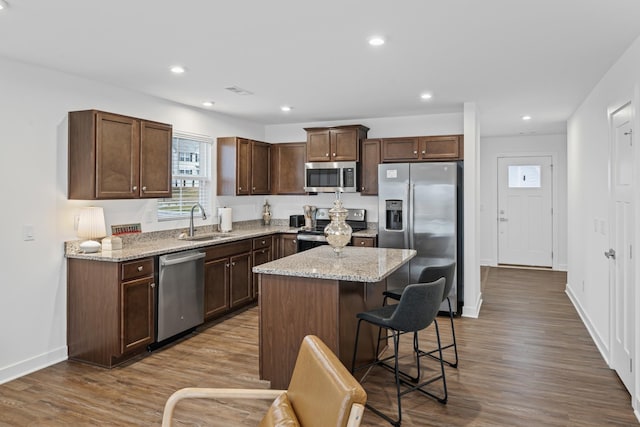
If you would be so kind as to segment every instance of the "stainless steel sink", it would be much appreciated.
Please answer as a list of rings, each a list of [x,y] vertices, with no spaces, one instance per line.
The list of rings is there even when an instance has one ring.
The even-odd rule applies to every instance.
[[[188,236],[184,235],[179,237],[179,240],[194,241],[200,241],[217,240],[233,236],[233,234],[229,233],[215,232],[213,233],[202,234],[200,235]]]

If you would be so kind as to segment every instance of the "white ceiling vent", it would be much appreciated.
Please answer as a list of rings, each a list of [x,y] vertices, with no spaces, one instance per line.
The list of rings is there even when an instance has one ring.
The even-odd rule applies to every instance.
[[[230,87],[226,87],[225,89],[235,93],[239,95],[253,95],[253,92],[251,92],[245,89],[241,88],[237,86],[232,86]]]

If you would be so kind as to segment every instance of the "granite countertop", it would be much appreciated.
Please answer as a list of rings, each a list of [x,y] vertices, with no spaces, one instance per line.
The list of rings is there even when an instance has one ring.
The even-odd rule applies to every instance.
[[[385,278],[416,255],[416,251],[411,249],[368,248],[347,246],[343,250],[342,256],[338,257],[330,246],[324,245],[280,259],[253,267],[253,272],[265,274],[352,281],[359,282],[378,282]]]
[[[286,225],[274,225],[266,226],[255,224],[236,227],[235,222],[233,231],[227,233],[208,231],[203,232],[197,230],[196,235],[210,235],[215,237],[208,240],[182,240],[178,238],[182,230],[172,230],[157,232],[145,233],[123,239],[123,246],[122,250],[102,251],[95,253],[84,253],[79,248],[80,241],[65,242],[65,257],[70,258],[111,262],[127,261],[146,257],[176,252],[203,248],[221,244],[280,233],[289,233],[294,234],[298,232],[299,228],[290,227]],[[376,237],[378,232],[375,228],[352,233],[354,236],[367,237]]]

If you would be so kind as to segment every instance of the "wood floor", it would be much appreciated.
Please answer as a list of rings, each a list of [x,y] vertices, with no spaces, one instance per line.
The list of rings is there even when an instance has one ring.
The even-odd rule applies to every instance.
[[[480,319],[455,318],[460,358],[459,369],[446,368],[449,399],[445,406],[419,393],[410,393],[403,398],[403,426],[621,426],[638,425],[630,404],[630,397],[613,371],[608,369],[564,292],[566,275],[560,272],[495,268],[483,269],[483,304]],[[268,384],[258,379],[258,310],[255,306],[235,316],[202,329],[180,342],[127,365],[109,370],[73,362],[63,362],[0,386],[0,426],[159,425],[165,400],[176,389],[189,386],[212,387],[267,388]],[[208,426],[257,425],[269,402],[232,401],[218,402],[194,401],[180,404],[176,412],[177,425]],[[391,374],[378,368],[364,382],[370,404],[395,411]],[[367,410],[363,422],[364,426],[384,426],[389,425]],[[433,341],[433,327],[420,334],[423,348]],[[451,334],[445,317],[440,319],[443,340],[448,340]],[[409,349],[411,339],[405,339],[401,351]],[[402,364],[408,368],[414,362],[407,356]],[[430,369],[436,366],[431,362],[426,362]]]

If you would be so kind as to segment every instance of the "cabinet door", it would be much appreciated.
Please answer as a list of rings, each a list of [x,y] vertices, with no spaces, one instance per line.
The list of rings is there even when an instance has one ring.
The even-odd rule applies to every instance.
[[[280,237],[280,258],[288,256],[297,253],[297,234],[282,234]]]
[[[140,126],[140,197],[147,198],[171,198],[171,170],[172,126],[164,124],[144,121],[142,121]]]
[[[251,145],[249,140],[242,138],[238,138],[236,144],[237,144],[236,155],[236,195],[246,195],[250,194],[251,160]]]
[[[211,261],[205,263],[204,272],[205,287],[204,288],[204,305],[205,320],[209,320],[213,318],[226,313],[230,310],[229,301],[229,258],[224,258]]]
[[[359,147],[358,130],[355,128],[351,128],[347,129],[330,129],[331,150],[331,154],[330,156],[332,161],[359,161]]]
[[[155,285],[152,278],[145,278],[121,283],[121,317],[120,321],[121,343],[120,350],[124,353],[146,346],[154,342],[154,289]]]
[[[459,159],[459,139],[457,135],[450,135],[448,136],[428,136],[420,138],[421,159]]]
[[[419,150],[418,138],[409,137],[411,138],[386,138],[382,140],[382,160],[386,162],[419,160],[419,155],[418,148]]]
[[[139,173],[140,138],[139,121],[133,118],[100,112],[96,114],[96,199],[121,199],[138,197]]]
[[[274,144],[272,147],[272,163],[271,174],[273,179],[272,194],[307,194],[304,190],[304,164],[306,160],[306,143],[286,143],[282,144]]]
[[[252,289],[251,285],[252,281],[251,270],[251,253],[244,253],[246,254],[235,255],[230,258],[230,283],[229,287],[230,291],[230,307],[233,308],[247,303],[252,300]]]
[[[315,130],[307,131],[307,162],[322,161],[330,161],[331,149],[331,145],[329,129],[325,129],[321,130]]]
[[[251,184],[250,193],[255,195],[262,194],[270,194],[271,190],[270,161],[271,163],[271,145],[266,143],[255,141],[251,141]]]
[[[272,251],[270,246],[266,248],[253,251],[253,266],[255,266],[266,263],[272,260]],[[258,296],[259,290],[258,277],[259,275],[254,273],[252,283],[252,296],[255,300]]]
[[[361,194],[364,195],[378,195],[378,165],[381,159],[380,148],[380,140],[376,139],[363,141],[361,169],[362,176],[361,183],[362,181]]]

